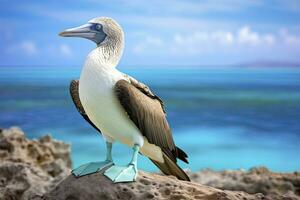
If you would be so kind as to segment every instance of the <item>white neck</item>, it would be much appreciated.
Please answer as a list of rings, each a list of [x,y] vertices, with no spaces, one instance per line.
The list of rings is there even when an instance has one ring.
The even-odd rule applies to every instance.
[[[118,63],[122,56],[124,46],[124,42],[123,37],[117,38],[111,38],[107,37],[104,41],[93,50],[90,53],[88,57],[91,58],[103,67],[114,68],[116,67]]]

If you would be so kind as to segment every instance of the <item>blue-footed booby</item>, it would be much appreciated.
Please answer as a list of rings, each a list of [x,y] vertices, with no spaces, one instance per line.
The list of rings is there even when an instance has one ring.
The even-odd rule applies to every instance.
[[[87,163],[73,170],[72,173],[77,177],[101,171],[114,182],[130,182],[135,180],[137,176],[137,159],[138,153],[148,157],[164,174],[176,176],[179,179],[189,181],[189,177],[186,174],[176,163],[178,158],[187,163],[187,154],[175,145],[169,125],[167,121],[164,106],[162,100],[157,96],[144,84],[116,69],[123,52],[124,44],[124,34],[120,25],[114,19],[103,17],[99,17],[91,20],[86,24],[75,28],[68,29],[60,33],[60,36],[69,37],[79,37],[88,39],[96,43],[97,47],[88,54],[80,76],[80,80],[73,80],[70,85],[70,91],[73,101],[81,115],[96,129],[101,133],[106,141],[107,151],[106,161]],[[133,148],[133,153],[132,158],[127,166],[118,166],[113,163],[112,154],[112,144],[117,141],[127,145]]]

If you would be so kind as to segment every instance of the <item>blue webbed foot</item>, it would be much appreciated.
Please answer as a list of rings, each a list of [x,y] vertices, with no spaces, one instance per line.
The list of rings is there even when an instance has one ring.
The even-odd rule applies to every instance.
[[[122,182],[132,182],[136,180],[137,175],[138,171],[136,165],[132,164],[127,165],[129,166],[118,166],[114,165],[106,170],[104,174],[104,175],[110,179],[115,183]]]
[[[111,161],[102,161],[100,162],[92,162],[82,165],[81,166],[77,168],[72,170],[72,174],[77,177],[78,177],[90,174],[95,173],[102,170],[103,169],[109,167],[113,165],[113,162]]]

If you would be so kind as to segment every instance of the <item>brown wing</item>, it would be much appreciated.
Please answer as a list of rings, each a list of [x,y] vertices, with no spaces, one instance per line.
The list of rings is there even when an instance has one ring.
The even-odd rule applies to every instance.
[[[134,86],[137,88],[143,93],[152,99],[159,101],[160,104],[162,109],[166,117],[166,113],[164,104],[160,97],[159,97],[152,92],[148,86],[138,81],[132,77],[126,74],[123,74],[128,81]],[[186,153],[178,147],[176,147],[177,153],[177,157],[181,160],[187,163],[188,163],[187,157],[188,157]]]
[[[146,95],[151,98],[154,99],[158,100],[160,103],[164,113],[166,114],[164,104],[162,100],[150,90],[150,88],[144,84],[138,81],[132,77],[126,74],[123,75],[128,79],[131,84],[137,88]]]
[[[164,163],[160,163],[153,161],[164,173],[174,175],[183,180],[189,180],[188,176],[184,173],[182,169],[176,164],[177,158],[181,159],[187,163],[187,156],[185,152],[175,146],[170,128],[166,118],[162,102],[159,98],[150,91],[148,87],[137,87],[139,82],[133,84],[125,80],[121,80],[116,83],[115,87],[115,91],[118,99],[130,118],[139,129],[149,142],[158,146],[162,149],[165,162]]]
[[[101,133],[100,129],[96,127],[93,123],[89,118],[85,112],[85,111],[81,103],[79,96],[79,80],[72,80],[69,88],[70,92],[73,102],[77,109],[77,110],[87,122],[91,125],[98,131]]]

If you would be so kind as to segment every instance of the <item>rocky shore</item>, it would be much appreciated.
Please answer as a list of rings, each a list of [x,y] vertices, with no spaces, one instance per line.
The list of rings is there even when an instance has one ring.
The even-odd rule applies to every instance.
[[[35,196],[43,194],[55,187],[57,183],[69,175],[71,166],[70,151],[70,145],[64,143],[53,139],[48,135],[42,137],[37,140],[31,140],[27,139],[23,131],[16,127],[8,129],[0,130],[0,200],[31,199]]]
[[[248,171],[242,170],[229,170],[217,172],[207,169],[195,173],[188,172],[193,182],[180,181],[173,177],[139,171],[138,181],[131,183],[124,183],[114,184],[100,173],[93,174],[79,178],[73,177],[70,173],[71,168],[70,145],[64,143],[53,139],[48,135],[35,140],[27,139],[24,133],[18,128],[14,127],[9,129],[0,130],[0,200],[30,199],[39,200],[61,200],[66,199],[70,200],[93,199],[180,199],[227,200],[254,200],[263,199],[278,200],[282,199],[289,200],[300,199],[300,173],[274,173],[263,167],[258,168],[254,168]]]

